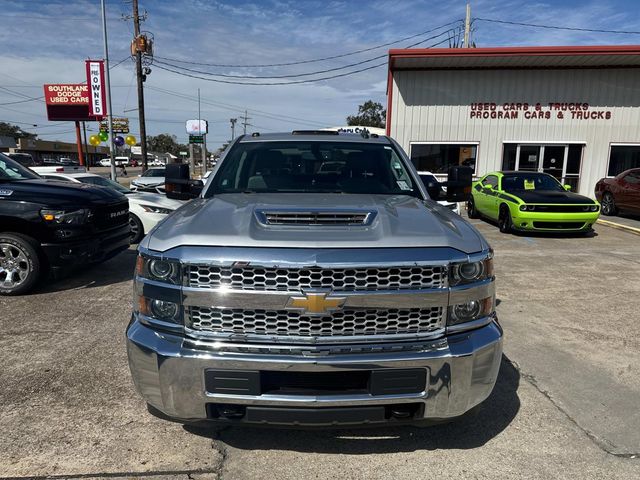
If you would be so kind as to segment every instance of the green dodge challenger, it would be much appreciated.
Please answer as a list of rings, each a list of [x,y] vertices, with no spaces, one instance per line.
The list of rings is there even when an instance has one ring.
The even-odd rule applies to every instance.
[[[472,195],[467,204],[468,216],[472,218],[484,217],[497,221],[501,232],[507,233],[515,230],[524,231],[538,231],[589,232],[599,216],[600,204],[587,197],[570,192],[568,186],[562,186],[555,177],[544,173],[517,171],[491,172],[472,184]]]

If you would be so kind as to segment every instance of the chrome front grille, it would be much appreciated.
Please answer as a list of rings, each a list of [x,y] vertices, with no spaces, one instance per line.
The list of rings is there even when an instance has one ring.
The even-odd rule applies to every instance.
[[[292,337],[335,337],[434,333],[444,328],[443,307],[394,309],[347,309],[322,316],[310,316],[295,311],[279,310],[256,310],[213,308],[199,307],[188,307],[188,320],[187,327],[195,331],[226,335],[234,334],[241,335],[262,335]]]
[[[188,286],[199,288],[216,288],[225,287],[231,289],[261,291],[297,291],[316,288],[326,288],[335,291],[365,291],[440,288],[446,287],[447,272],[444,266],[387,267],[367,268],[321,268],[317,267],[299,268],[220,267],[216,266],[191,265],[187,267]]]

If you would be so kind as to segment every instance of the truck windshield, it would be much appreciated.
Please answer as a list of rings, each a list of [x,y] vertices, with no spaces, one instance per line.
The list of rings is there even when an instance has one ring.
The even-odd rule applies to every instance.
[[[250,142],[237,144],[228,154],[214,178],[212,186],[207,190],[206,196],[227,193],[281,192],[320,193],[399,194],[421,196],[403,161],[391,145],[349,142],[284,141],[280,142]]]
[[[503,176],[502,181],[502,189],[507,192],[514,191],[528,190],[545,191],[566,191],[563,187],[553,176],[542,173],[529,173],[524,172],[516,174],[508,174]]]
[[[9,181],[41,178],[38,175],[22,166],[17,162],[0,153],[0,181]]]

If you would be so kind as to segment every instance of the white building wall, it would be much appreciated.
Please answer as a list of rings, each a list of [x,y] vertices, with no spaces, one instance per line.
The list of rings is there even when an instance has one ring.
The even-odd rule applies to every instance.
[[[640,143],[640,69],[606,69],[533,70],[447,70],[397,71],[393,73],[390,134],[410,153],[410,142],[479,142],[477,157],[477,175],[502,168],[503,142],[553,142],[584,143],[579,193],[592,196],[596,181],[607,174],[610,143]],[[475,103],[495,103],[500,111],[504,103],[529,103],[531,111],[538,102],[544,110],[549,110],[548,103],[589,103],[588,111],[610,111],[612,118],[591,120],[572,119],[570,111],[563,111],[564,119],[558,119],[556,111],[550,110],[551,119],[524,119],[524,111],[520,111],[517,119],[485,119],[471,118],[471,105]]]

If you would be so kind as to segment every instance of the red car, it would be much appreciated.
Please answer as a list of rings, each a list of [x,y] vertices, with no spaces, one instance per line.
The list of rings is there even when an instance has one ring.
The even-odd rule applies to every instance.
[[[633,213],[640,214],[640,168],[634,168],[623,172],[612,178],[602,178],[596,183],[595,190],[596,199],[601,203],[601,211],[603,215],[615,215],[620,211],[627,211]]]

